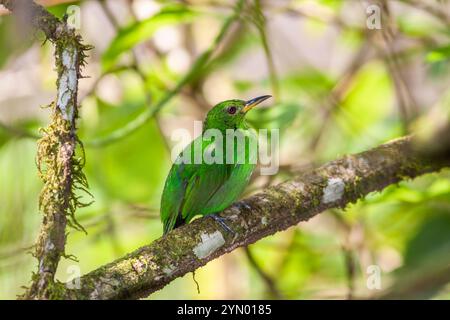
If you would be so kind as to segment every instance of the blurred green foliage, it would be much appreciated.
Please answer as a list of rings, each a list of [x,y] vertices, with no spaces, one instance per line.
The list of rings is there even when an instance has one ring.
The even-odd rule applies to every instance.
[[[350,291],[353,297],[383,296],[391,286],[402,286],[406,279],[415,279],[410,273],[420,270],[419,277],[427,278],[436,266],[448,264],[450,248],[450,172],[446,170],[390,187],[342,210],[324,213],[310,221],[259,241],[250,248],[259,266],[274,279],[278,291],[284,298],[347,298]],[[367,30],[334,25],[334,45],[320,52],[315,41],[329,41],[330,23],[311,13],[295,15],[296,10],[308,10],[303,1],[287,1],[285,6],[293,10],[290,15],[277,8],[276,1],[268,1],[263,9],[267,20],[270,47],[277,67],[284,65],[277,77],[281,91],[271,108],[255,109],[248,119],[255,128],[281,128],[282,170],[277,178],[258,177],[248,190],[258,190],[263,186],[296,174],[301,167],[334,159],[343,154],[362,151],[403,134],[395,80],[381,52],[375,50],[355,68],[344,91],[335,96],[344,78],[342,71],[368,39]],[[96,203],[78,212],[78,220],[88,230],[88,235],[69,230],[67,252],[77,257],[78,262],[66,259],[61,262],[57,278],[64,281],[74,274],[70,266],[80,267],[80,273],[85,273],[159,237],[162,232],[159,216],[159,199],[170,162],[171,130],[182,127],[191,128],[192,121],[201,119],[210,105],[225,98],[250,97],[259,93],[271,93],[270,75],[266,72],[266,59],[257,30],[249,21],[249,1],[239,25],[220,43],[207,63],[162,110],[160,114],[121,139],[100,148],[86,147],[87,164],[85,170]],[[93,50],[85,74],[93,77],[97,70],[112,72],[99,82],[106,91],[97,88],[81,101],[80,136],[84,142],[106,136],[130,123],[150,108],[181,80],[188,71],[174,67],[173,60],[188,55],[189,68],[198,55],[208,48],[230,12],[229,1],[215,3],[189,1],[190,5],[174,4],[170,1],[157,1],[158,11],[138,20],[126,10],[111,10],[124,21],[107,45]],[[35,164],[36,142],[21,133],[37,133],[37,127],[47,121],[35,105],[36,112],[15,117],[24,119],[0,128],[0,298],[14,298],[28,282],[36,262],[25,250],[34,243],[40,224],[37,202],[40,187]],[[426,86],[436,86],[439,96],[449,92],[450,29],[426,13],[424,18],[409,15],[411,8],[407,6],[394,18],[401,38],[419,46],[399,46],[399,60],[404,72],[417,63],[426,71],[426,75],[410,73]],[[242,251],[238,250],[209,264],[196,273],[202,292],[198,295],[190,274],[175,281],[150,298],[271,298],[265,282],[249,264]],[[0,22],[0,82],[14,60],[28,50],[39,50],[38,60],[44,66],[52,66],[51,51],[37,40],[33,43],[16,39],[13,18],[5,15]],[[448,283],[438,281],[436,286],[422,291],[408,290],[409,297],[448,299],[450,295]],[[84,20],[93,19],[102,9],[88,0],[48,8],[61,18],[69,4],[81,5]],[[170,51],[158,50],[157,34],[172,27],[182,39]],[[342,0],[320,0],[315,5],[339,18],[350,8]],[[366,285],[367,268],[375,264],[382,269],[382,290],[369,290]],[[82,26],[81,33],[88,42],[100,41],[106,23],[98,20],[97,30],[88,24]],[[131,50],[146,52],[138,61],[144,81],[128,63]],[[290,28],[297,28],[303,37],[299,48],[287,35]],[[0,115],[14,113],[8,100],[0,100]],[[37,73],[43,83],[56,80],[49,69]],[[270,24],[285,15],[289,16],[284,25]],[[335,54],[339,57],[338,69],[329,67]],[[418,113],[427,113],[432,105],[423,105]],[[328,62],[311,62],[316,55]],[[413,92],[420,101],[426,101],[418,91]],[[307,23],[307,27],[300,27],[299,20]]]
[[[135,22],[119,31],[117,35],[103,54],[102,57],[102,65],[104,70],[108,70],[115,62],[121,54],[129,50],[138,44],[151,38],[156,31],[163,26],[173,24],[180,24],[180,23],[192,21],[195,16],[195,12],[187,7],[180,5],[169,5],[163,7],[159,12],[147,19],[137,22]]]

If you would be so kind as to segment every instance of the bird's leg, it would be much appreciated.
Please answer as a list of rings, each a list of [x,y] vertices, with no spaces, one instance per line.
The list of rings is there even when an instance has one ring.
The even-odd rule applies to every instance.
[[[219,223],[222,228],[227,232],[231,233],[232,234],[236,234],[225,222],[226,218],[225,218],[218,216],[218,213],[215,213],[207,215],[214,219],[217,223]]]

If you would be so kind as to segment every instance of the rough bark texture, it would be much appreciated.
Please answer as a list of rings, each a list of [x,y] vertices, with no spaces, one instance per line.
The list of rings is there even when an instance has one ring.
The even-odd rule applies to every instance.
[[[82,206],[73,192],[79,188],[83,189],[87,188],[87,182],[81,170],[84,159],[75,156],[78,140],[76,131],[78,79],[82,76],[80,70],[84,63],[85,53],[89,48],[81,43],[81,39],[65,22],[61,21],[49,13],[42,7],[29,0],[0,0],[0,4],[12,11],[23,24],[43,31],[47,39],[54,43],[57,72],[57,94],[56,103],[52,104],[52,117],[50,125],[42,130],[43,136],[38,142],[38,150],[37,161],[41,178],[44,184],[40,197],[39,205],[43,215],[42,227],[35,246],[34,254],[38,261],[38,270],[33,276],[31,287],[25,293],[24,298],[33,299],[45,299],[52,298],[54,278],[61,256],[65,256],[66,232],[66,227],[68,223],[75,227],[82,228],[76,222],[74,215],[76,208]]]
[[[445,165],[421,158],[412,149],[410,137],[404,137],[360,154],[350,155],[305,172],[296,178],[267,189],[262,192],[235,204],[221,214],[236,234],[226,233],[213,219],[206,217],[195,220],[190,224],[174,230],[163,237],[111,263],[80,277],[81,289],[66,289],[64,284],[59,284],[59,299],[127,299],[143,297],[162,288],[175,279],[195,270],[210,261],[239,247],[248,245],[260,239],[306,220],[329,208],[343,208],[348,204],[362,198],[368,193],[381,190],[388,185],[426,173],[439,170]]]
[[[38,5],[31,0],[1,0],[0,3],[7,9],[11,11],[23,22],[25,27],[31,24],[32,27],[43,31],[48,39],[52,41],[58,40],[62,35],[67,33],[66,25],[57,18],[44,9],[42,6]]]

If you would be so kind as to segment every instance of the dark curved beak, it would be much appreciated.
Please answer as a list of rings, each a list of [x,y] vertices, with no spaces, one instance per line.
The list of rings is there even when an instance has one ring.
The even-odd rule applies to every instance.
[[[271,97],[273,97],[270,95],[262,95],[264,96],[260,96],[247,101],[244,107],[241,112],[246,113],[257,105]]]

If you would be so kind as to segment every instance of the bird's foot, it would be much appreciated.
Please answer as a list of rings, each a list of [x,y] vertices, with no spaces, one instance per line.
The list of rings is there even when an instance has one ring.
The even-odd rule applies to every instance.
[[[219,214],[210,214],[209,216],[214,219],[217,223],[219,223],[222,228],[227,232],[233,234],[233,235],[237,233],[231,229],[225,222],[226,218],[224,218],[217,215]]]

